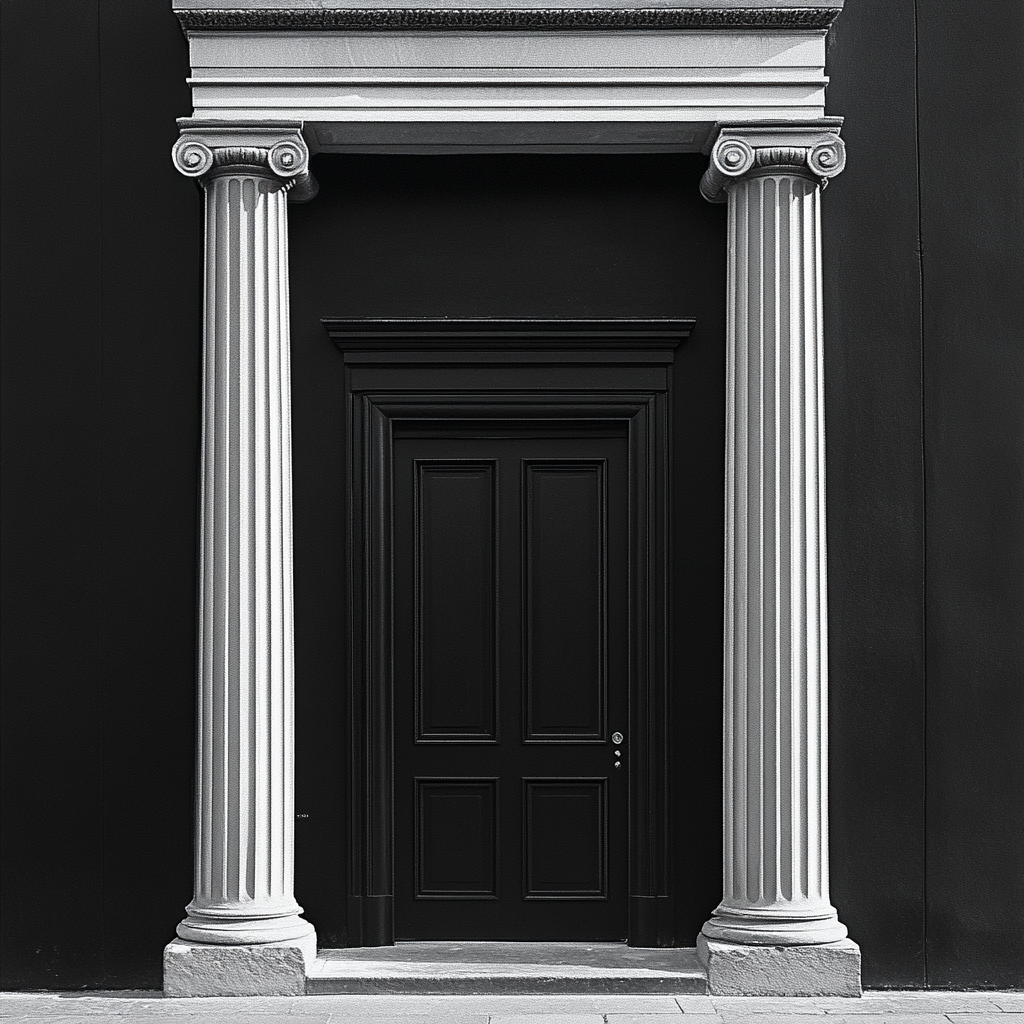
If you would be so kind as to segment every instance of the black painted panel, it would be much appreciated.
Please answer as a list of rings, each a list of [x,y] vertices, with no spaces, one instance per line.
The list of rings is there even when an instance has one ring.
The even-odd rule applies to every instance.
[[[158,988],[162,953],[192,893],[192,776],[195,711],[195,498],[201,291],[201,207],[196,188],[168,164],[176,117],[189,111],[188,47],[168,6],[119,0],[7,0],[0,5],[4,113],[3,443],[4,643],[3,833],[2,986],[38,988]],[[61,140],[25,183],[24,142],[48,131]]]
[[[828,39],[829,113],[842,116],[849,164],[822,195],[828,529],[831,884],[833,903],[863,952],[863,982],[870,987],[922,987],[925,983],[924,945],[925,899],[923,509],[921,402],[921,343],[915,104],[915,5],[912,0],[858,0],[845,6]]]
[[[606,898],[608,841],[607,828],[607,785],[605,779],[572,780],[566,779],[524,779],[524,808],[523,812],[524,860],[523,894],[526,899],[547,898]]]
[[[496,898],[498,879],[498,780],[438,779],[416,779],[416,816],[416,897],[471,898]]]
[[[192,894],[193,756],[195,740],[196,546],[197,462],[200,404],[203,215],[201,193],[168,162],[167,152],[177,133],[174,118],[190,111],[188,46],[165,6],[125,0],[100,0],[100,26],[102,145],[102,356],[104,568],[103,579],[104,640],[103,913],[122,925],[102,929],[108,986],[159,987],[162,976],[162,951]]]
[[[604,462],[523,462],[524,658],[525,741],[604,741],[607,721],[607,683],[606,644],[607,618],[605,470]]]
[[[923,304],[925,350],[924,419],[926,453],[928,746],[927,751],[927,984],[934,987],[1024,987],[1024,88],[1024,6],[1018,3],[972,4],[931,0],[918,8]]]
[[[497,740],[497,670],[496,659],[497,581],[496,462],[459,463],[416,460],[416,592],[417,660],[415,673],[416,741]]]
[[[3,622],[2,807],[2,981],[4,988],[100,986],[104,976],[104,948],[96,939],[95,919],[103,896],[103,833],[101,780],[103,776],[103,614],[102,411],[97,398],[103,383],[99,243],[102,212],[95,200],[101,183],[96,125],[100,116],[98,16],[96,0],[43,5],[16,0],[0,4],[3,49],[3,322]],[[34,161],[32,193],[61,201],[34,203],[25,194],[25,155],[43,124],[62,125],[61,146],[74,153],[78,172],[70,195],[67,163],[59,158]],[[75,310],[76,344],[66,345],[66,327],[51,318],[61,308]]]

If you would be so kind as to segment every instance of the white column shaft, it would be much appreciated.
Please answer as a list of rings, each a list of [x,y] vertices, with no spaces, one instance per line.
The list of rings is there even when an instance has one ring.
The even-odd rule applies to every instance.
[[[768,167],[728,185],[728,266],[724,752],[724,898],[703,934],[736,943],[799,945],[835,941],[847,935],[829,902],[827,806],[827,654],[823,391],[819,182],[792,167]]]
[[[177,934],[192,941],[237,944],[293,939],[312,933],[293,897],[293,639],[291,468],[286,188],[265,166],[227,166],[204,180],[206,227],[203,399],[200,500],[198,701],[198,744],[194,898]]]

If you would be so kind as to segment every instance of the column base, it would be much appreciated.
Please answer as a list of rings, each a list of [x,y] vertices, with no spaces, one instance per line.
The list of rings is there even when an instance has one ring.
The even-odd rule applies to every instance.
[[[177,938],[164,948],[163,971],[163,992],[169,997],[305,995],[307,970],[316,960],[316,937],[311,928],[309,933],[297,939],[249,945],[229,945],[198,943]]]
[[[709,994],[725,996],[861,996],[861,953],[858,945],[848,938],[826,944],[797,946],[755,945],[740,945],[707,938],[703,933],[696,938],[698,959],[707,972]]]

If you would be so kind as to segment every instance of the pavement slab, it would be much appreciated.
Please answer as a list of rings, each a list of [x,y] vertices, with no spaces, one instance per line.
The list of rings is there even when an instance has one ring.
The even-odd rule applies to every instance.
[[[0,993],[0,1018],[4,1024],[154,1024],[386,1024],[669,1024],[690,1019],[696,1024],[892,1024],[1024,1024],[1024,992],[885,992],[869,992],[861,999],[806,998],[798,999],[606,994],[566,995],[329,995],[286,997],[169,999],[158,992],[78,993]]]
[[[999,1012],[999,1008],[993,1000],[991,992],[949,992],[931,991],[929,992],[911,992],[891,993],[889,997],[894,1001],[897,1013],[940,1013]]]
[[[676,995],[675,1002],[681,1011],[688,1014],[714,1014],[716,1011],[711,997],[707,996],[683,995]]]
[[[681,1024],[678,1014],[674,1016],[667,1014],[613,1014],[605,1014],[605,1021],[609,1024]]]
[[[1000,1011],[995,1013],[991,1012],[973,1013],[949,1013],[945,1015],[952,1024],[992,1024],[996,1022],[1000,1024],[1024,1024],[1024,1009],[1020,1012],[1008,1012]]]
[[[813,997],[761,997],[711,996],[711,1001],[716,1011],[724,1017],[736,1012],[744,1016],[752,1014],[824,1015],[825,1011],[819,1000]]]
[[[537,1024],[541,1020],[546,1024],[606,1024],[606,1016],[601,1014],[556,1014],[539,1016],[528,1014],[496,1014],[490,1016],[489,1024]]]
[[[815,997],[814,1002],[824,1010],[826,1014],[847,1016],[856,1015],[868,1015],[889,1014],[897,1012],[898,1008],[897,1000],[888,996],[867,991],[860,999],[844,997]]]

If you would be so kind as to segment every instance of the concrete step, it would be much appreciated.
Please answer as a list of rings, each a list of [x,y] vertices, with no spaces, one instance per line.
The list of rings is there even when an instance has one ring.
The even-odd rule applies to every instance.
[[[571,994],[610,993],[635,994],[704,994],[707,990],[705,974],[693,948],[661,949],[632,948],[620,943],[412,942],[401,942],[389,947],[322,949],[307,974],[307,994],[498,994],[521,995],[544,993]]]

